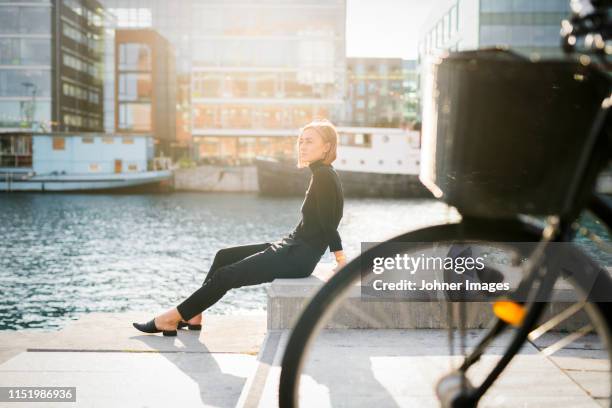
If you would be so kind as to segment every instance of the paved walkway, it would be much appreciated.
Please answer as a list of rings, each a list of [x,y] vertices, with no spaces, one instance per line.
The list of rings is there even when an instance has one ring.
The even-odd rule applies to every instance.
[[[439,377],[449,371],[450,363],[447,332],[443,330],[427,329],[393,330],[331,329],[325,331],[315,342],[303,375],[300,391],[301,407],[439,407],[433,387]],[[608,407],[609,379],[607,358],[601,346],[587,337],[559,353],[548,358],[538,350],[559,340],[561,336],[556,334],[541,339],[537,344],[528,343],[513,360],[507,370],[483,399],[478,407]],[[266,371],[258,367],[257,372],[265,373],[265,378],[252,379],[241,399],[244,407],[275,407],[277,402],[281,359],[289,334],[285,329],[268,333],[268,344],[272,344],[273,350],[264,349],[262,355],[272,356],[259,364],[268,366]],[[470,374],[472,381],[479,382],[500,357],[508,336],[495,343]],[[470,330],[468,338],[468,346],[477,340],[480,330]]]
[[[56,332],[0,332],[0,386],[77,386],[77,403],[0,403],[0,407],[69,407],[235,407],[276,407],[281,357],[289,334],[288,330],[272,330],[266,334],[266,316],[207,316],[203,332],[180,331],[176,338],[141,334],[131,327],[131,321],[145,321],[149,316],[143,313],[90,314]],[[303,382],[303,402],[305,407],[438,407],[431,385],[449,366],[446,331],[428,329],[386,330],[337,329],[328,331],[316,342]],[[607,356],[601,345],[591,337],[586,336],[550,356],[540,352],[559,340],[560,334],[549,334],[525,346],[510,368],[482,402],[484,407],[591,407],[608,406],[609,380]],[[484,357],[482,368],[473,373],[473,379],[482,378],[483,369],[496,362],[501,351],[502,340]],[[481,332],[474,330],[469,333],[468,343],[473,344]],[[267,340],[257,356],[265,336]]]
[[[57,332],[0,332],[0,385],[5,386],[77,386],[77,403],[0,403],[0,407],[73,407],[235,407],[246,380],[256,367],[256,356],[265,334],[266,316],[207,316],[202,333],[181,330],[176,338],[142,334],[130,326],[132,321],[145,321],[151,317],[144,313],[94,314],[88,315]]]

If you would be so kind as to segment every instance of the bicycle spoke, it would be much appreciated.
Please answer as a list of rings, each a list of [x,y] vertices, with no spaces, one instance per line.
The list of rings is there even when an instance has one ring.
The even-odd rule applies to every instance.
[[[556,315],[545,322],[531,332],[528,337],[529,341],[534,341],[546,333],[550,330],[557,326],[562,322],[584,309],[585,303],[584,301],[575,304],[567,308],[562,312]]]

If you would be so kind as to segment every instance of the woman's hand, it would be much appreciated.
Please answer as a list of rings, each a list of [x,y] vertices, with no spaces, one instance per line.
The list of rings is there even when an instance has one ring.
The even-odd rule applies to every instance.
[[[346,256],[345,256],[343,251],[341,250],[334,252],[334,253],[336,260],[336,266],[333,270],[333,272],[336,272],[342,268],[346,263]]]

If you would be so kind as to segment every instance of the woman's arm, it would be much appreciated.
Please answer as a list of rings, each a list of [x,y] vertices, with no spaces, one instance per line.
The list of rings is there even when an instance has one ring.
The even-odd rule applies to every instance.
[[[318,220],[321,226],[323,232],[329,245],[330,252],[335,252],[343,250],[341,239],[337,229],[341,216],[342,209],[338,207],[339,198],[337,189],[331,174],[321,171],[316,171],[313,176],[313,186],[318,215]]]
[[[335,257],[336,261],[336,267],[334,268],[334,272],[335,272],[342,268],[346,263],[346,257],[343,250],[339,250],[334,252]]]

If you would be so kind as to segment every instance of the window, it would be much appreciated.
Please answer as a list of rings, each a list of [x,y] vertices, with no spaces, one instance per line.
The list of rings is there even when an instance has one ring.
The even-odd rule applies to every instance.
[[[371,135],[369,134],[356,134],[355,137],[355,143],[356,145],[360,145],[369,144]]]
[[[0,96],[27,96],[31,97],[36,90],[36,96],[50,96],[51,90],[51,76],[50,71],[38,70],[3,70],[0,70]],[[0,55],[3,53],[0,48]]]
[[[50,65],[51,61],[50,53],[51,47],[51,39],[39,39],[25,38],[21,39],[7,38],[0,38],[0,65]]]
[[[137,164],[129,164],[128,167],[128,171],[138,171],[138,167]]]
[[[114,142],[114,141],[113,137],[103,137],[102,140],[104,144],[113,144]]]
[[[119,47],[119,70],[134,70],[149,71],[152,67],[152,54],[151,49],[147,44],[133,43],[122,43]]]
[[[31,34],[35,33],[40,34],[51,34],[51,8],[47,7],[21,7],[20,26],[21,32]]]
[[[119,76],[119,99],[123,101],[127,101],[150,100],[152,96],[152,78],[150,73],[121,73]]]
[[[192,92],[194,97],[217,97],[221,96],[222,84],[223,80],[223,76],[217,73],[194,73],[193,82]]]
[[[340,133],[340,144],[348,146],[369,147],[371,146],[371,134],[360,134]]]
[[[358,85],[358,95],[362,96],[365,95],[365,91],[366,87],[364,82],[359,82]]]
[[[119,108],[119,128],[121,129],[139,131],[149,131],[152,129],[151,108],[151,104],[135,103],[120,103]]]
[[[99,164],[95,163],[91,163],[89,166],[89,171],[92,172],[97,172],[101,169],[100,168]]]
[[[65,150],[65,138],[63,137],[53,137],[52,144],[53,151],[54,150]]]
[[[125,144],[132,144],[134,143],[134,139],[131,137],[123,137],[122,139],[122,143]]]
[[[19,22],[19,7],[9,7],[5,6],[1,8],[0,17],[0,33],[14,33],[18,32]]]
[[[94,142],[94,138],[92,137],[82,137],[82,139],[81,139],[83,144],[93,144]]]
[[[81,116],[72,114],[65,114],[63,115],[64,121],[64,125],[69,126],[79,127],[83,126],[83,119]]]
[[[26,101],[27,103],[23,101],[10,101],[0,99],[0,125],[4,127],[19,127],[30,128],[39,123],[43,123],[48,126],[51,119],[51,102],[36,100],[35,104],[31,103],[31,101]],[[35,105],[35,109],[30,108]]]
[[[0,65],[16,65],[20,64],[20,53],[19,49],[20,45],[20,40],[11,38],[0,38]]]

